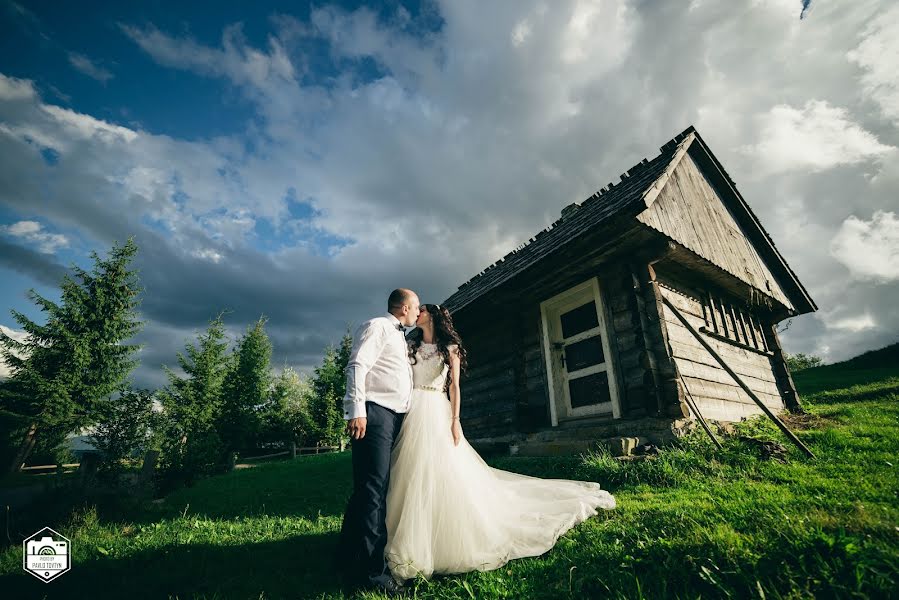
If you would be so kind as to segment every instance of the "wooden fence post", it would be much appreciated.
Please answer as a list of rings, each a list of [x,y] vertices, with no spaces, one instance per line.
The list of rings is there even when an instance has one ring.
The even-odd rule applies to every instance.
[[[87,484],[94,480],[96,476],[99,464],[99,456],[93,452],[87,452],[82,455],[78,470],[79,482],[83,485]]]

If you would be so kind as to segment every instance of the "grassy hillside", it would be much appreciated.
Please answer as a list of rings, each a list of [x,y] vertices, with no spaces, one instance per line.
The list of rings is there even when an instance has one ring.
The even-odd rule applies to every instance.
[[[895,376],[899,373],[899,342],[880,349],[867,352],[844,362],[817,367],[801,371],[794,375],[794,379],[802,394],[810,394],[814,395],[826,391],[837,393],[851,386],[880,382]]]
[[[786,463],[761,459],[754,447],[730,437],[721,453],[698,434],[648,460],[624,463],[603,455],[554,459],[503,458],[493,461],[498,467],[534,475],[596,480],[616,494],[620,508],[591,519],[564,536],[553,550],[541,557],[514,561],[501,570],[417,583],[417,598],[751,597],[764,598],[849,597],[895,597],[899,567],[899,370],[895,346],[886,353],[801,372],[795,377],[809,415],[791,418],[792,427],[818,457],[810,461],[790,447]],[[4,597],[185,598],[343,598],[328,569],[350,483],[350,455],[346,453],[306,457],[236,472],[202,482],[151,506],[105,505],[84,507],[63,519],[57,530],[73,539],[73,570],[47,585],[22,572],[21,545],[8,548],[0,555],[0,584]],[[788,444],[771,424],[758,420],[740,426],[741,433]]]

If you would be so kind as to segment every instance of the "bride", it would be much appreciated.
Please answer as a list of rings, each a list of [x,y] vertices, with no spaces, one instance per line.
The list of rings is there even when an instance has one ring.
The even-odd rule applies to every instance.
[[[424,304],[416,324],[423,335],[408,345],[413,369],[413,392],[410,410],[406,415],[392,450],[386,521],[388,533],[385,555],[393,575],[402,580],[439,573],[460,573],[475,570],[486,571],[499,568],[512,559],[543,554],[571,527],[602,510],[615,508],[615,498],[596,483],[529,477],[489,467],[464,438],[460,422],[460,374],[466,365],[466,353],[447,310],[438,305]]]

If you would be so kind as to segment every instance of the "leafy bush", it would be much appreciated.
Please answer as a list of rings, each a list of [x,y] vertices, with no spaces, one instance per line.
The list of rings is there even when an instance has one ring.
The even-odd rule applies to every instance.
[[[807,369],[823,365],[823,358],[813,355],[809,355],[802,353],[798,353],[796,354],[787,354],[786,358],[787,365],[792,374],[793,373]]]
[[[157,414],[153,412],[153,396],[150,390],[123,388],[117,397],[106,400],[102,408],[103,416],[90,439],[91,443],[102,452],[103,458],[97,474],[112,481],[117,481],[124,470],[123,461],[136,456],[142,456],[150,446],[152,432],[158,418]]]
[[[271,392],[267,403],[261,408],[260,415],[261,427],[259,440],[260,444],[295,443],[299,446],[305,446],[314,434],[314,427],[310,412],[311,386],[310,380],[289,367],[285,367],[279,375],[274,378]]]

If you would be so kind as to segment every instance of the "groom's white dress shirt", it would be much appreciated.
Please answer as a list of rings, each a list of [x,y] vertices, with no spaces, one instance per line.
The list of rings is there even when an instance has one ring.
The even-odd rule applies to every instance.
[[[400,329],[400,322],[393,314],[387,313],[383,316],[374,318],[363,323],[354,334],[354,342],[346,371],[347,379],[346,394],[343,401],[345,420],[366,416],[365,401],[371,401],[399,413],[408,412],[413,384],[412,366],[409,362],[404,330]]]

